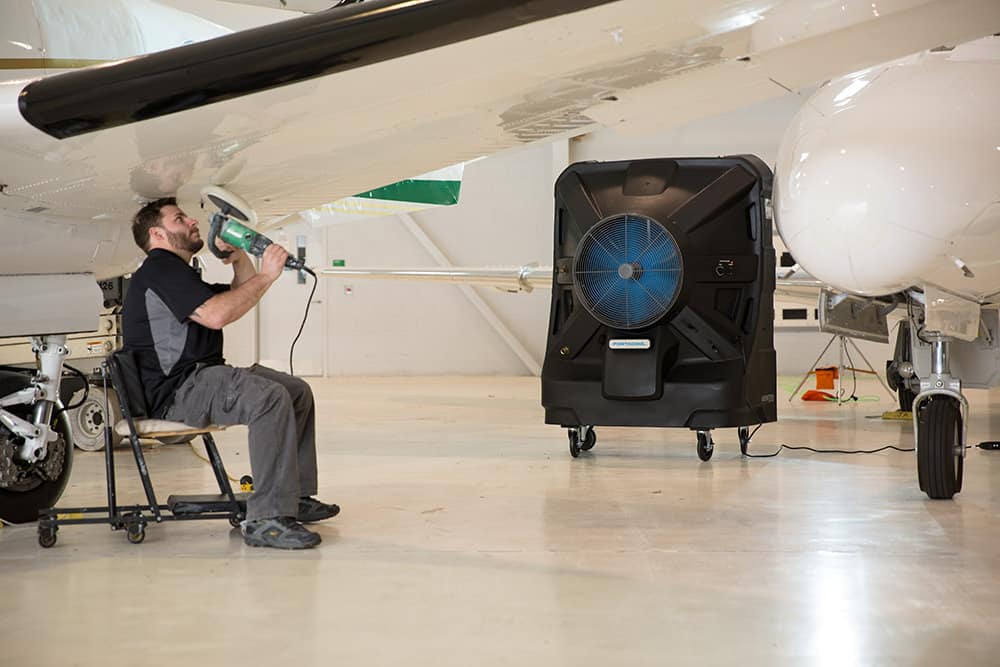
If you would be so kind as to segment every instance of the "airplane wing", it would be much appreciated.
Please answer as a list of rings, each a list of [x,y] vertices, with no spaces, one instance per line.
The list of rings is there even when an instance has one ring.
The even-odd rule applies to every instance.
[[[338,6],[357,3],[364,0],[226,0],[234,4],[241,4],[278,9],[297,11],[307,13],[313,13],[323,11]]]
[[[90,271],[102,276],[128,271],[137,257],[125,226],[139,199],[175,193],[190,208],[205,184],[225,185],[255,205],[259,219],[275,224],[308,209],[385,184],[520,145],[582,134],[601,124],[621,129],[662,127],[785,93],[811,82],[945,42],[962,41],[988,33],[1000,22],[1000,5],[993,0],[896,0],[873,12],[870,3],[781,2],[657,0],[369,0],[158,53],[45,78],[28,85],[18,82],[0,85],[0,163],[9,167],[0,180],[0,224],[21,242],[7,248],[35,246],[46,252],[4,252],[5,274]]]

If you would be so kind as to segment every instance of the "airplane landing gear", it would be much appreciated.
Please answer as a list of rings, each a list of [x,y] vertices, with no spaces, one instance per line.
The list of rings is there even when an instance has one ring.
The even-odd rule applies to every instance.
[[[65,335],[32,336],[33,350],[36,355],[38,370],[31,375],[10,371],[0,371],[0,519],[13,523],[37,521],[40,510],[52,507],[65,489],[72,466],[73,446],[72,430],[67,414],[58,398],[64,358],[70,353],[65,344]]]
[[[964,466],[968,404],[961,392],[961,380],[950,375],[949,352],[949,341],[943,337],[932,341],[931,373],[929,377],[921,380],[921,392],[913,399],[913,413],[916,442],[919,486],[931,499],[950,499],[961,490]]]

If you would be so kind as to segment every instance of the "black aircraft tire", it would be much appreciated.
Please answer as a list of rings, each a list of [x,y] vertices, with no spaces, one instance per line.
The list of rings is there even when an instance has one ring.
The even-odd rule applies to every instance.
[[[65,443],[65,459],[61,473],[55,480],[43,482],[31,490],[19,491],[0,489],[0,519],[10,523],[25,523],[37,520],[39,511],[53,507],[61,496],[67,484],[72,468],[73,448],[70,423],[64,411],[59,414],[55,425]]]
[[[960,406],[955,399],[942,396],[933,396],[921,406],[919,419],[917,457],[919,486],[931,499],[950,499],[961,490],[964,470],[964,459],[959,451],[960,443],[961,415]]]

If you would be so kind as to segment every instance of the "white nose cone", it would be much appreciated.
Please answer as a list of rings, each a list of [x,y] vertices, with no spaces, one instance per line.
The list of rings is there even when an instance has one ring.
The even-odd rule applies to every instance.
[[[795,259],[816,278],[840,289],[868,295],[887,294],[930,281],[967,292],[976,290],[976,264],[984,277],[995,272],[999,224],[982,224],[982,216],[1000,196],[1000,114],[994,112],[1000,102],[1000,39],[990,38],[959,47],[952,52],[923,54],[841,78],[824,86],[803,106],[783,138],[776,167],[775,208],[779,232]],[[990,279],[1000,285],[1000,274]]]

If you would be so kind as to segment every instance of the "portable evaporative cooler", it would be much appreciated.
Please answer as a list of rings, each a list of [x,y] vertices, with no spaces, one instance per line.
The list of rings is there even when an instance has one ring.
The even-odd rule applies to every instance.
[[[698,455],[705,461],[712,456],[711,429],[738,426],[741,448],[745,454],[749,426],[776,420],[776,374],[773,328],[774,255],[770,209],[772,173],[756,156],[577,163],[565,170],[555,184],[554,279],[547,346],[542,374],[542,399],[547,423],[568,427],[572,456],[595,445],[594,426],[686,427],[698,431]]]

